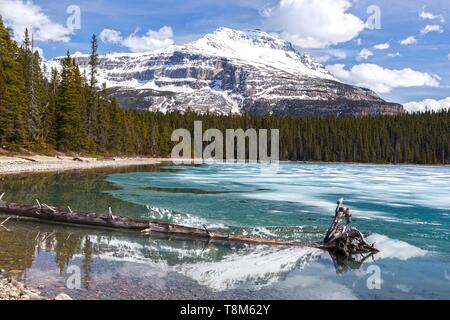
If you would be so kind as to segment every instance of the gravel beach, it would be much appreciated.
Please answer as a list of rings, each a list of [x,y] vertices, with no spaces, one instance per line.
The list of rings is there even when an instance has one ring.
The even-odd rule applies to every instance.
[[[0,175],[5,174],[10,174],[32,172],[44,172],[61,171],[113,167],[121,167],[137,165],[147,165],[159,163],[165,159],[143,158],[123,158],[103,159],[87,158],[59,157],[36,156],[18,157],[12,157],[0,156]]]

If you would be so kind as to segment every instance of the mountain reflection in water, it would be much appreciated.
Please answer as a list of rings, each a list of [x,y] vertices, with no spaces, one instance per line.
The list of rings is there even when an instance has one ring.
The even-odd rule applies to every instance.
[[[314,249],[276,247],[216,242],[160,236],[147,237],[135,232],[120,232],[91,228],[84,228],[55,224],[48,224],[26,221],[8,220],[8,231],[0,232],[0,268],[15,273],[28,284],[43,288],[52,293],[62,289],[69,294],[74,294],[64,286],[71,275],[67,268],[72,265],[80,266],[83,287],[74,295],[83,297],[96,296],[96,291],[104,293],[109,291],[106,287],[122,276],[111,276],[119,269],[126,274],[131,275],[133,268],[139,267],[140,271],[131,276],[138,278],[153,278],[153,284],[163,291],[167,291],[161,283],[166,283],[168,279],[187,278],[192,280],[184,283],[190,283],[201,292],[215,293],[237,289],[255,290],[268,286],[283,278],[294,269],[302,268],[310,261],[321,255],[321,251]]]

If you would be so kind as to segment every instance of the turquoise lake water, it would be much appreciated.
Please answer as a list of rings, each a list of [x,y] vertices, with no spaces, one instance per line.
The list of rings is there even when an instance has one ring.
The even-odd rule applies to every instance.
[[[450,167],[280,163],[275,165],[253,164],[205,164],[197,166],[167,166],[96,173],[74,173],[47,176],[45,181],[33,188],[30,181],[3,183],[17,201],[30,193],[54,205],[72,204],[76,209],[105,211],[109,205],[117,214],[161,220],[187,225],[267,237],[309,242],[321,241],[333,217],[336,200],[343,196],[353,215],[353,226],[362,231],[382,252],[365,260],[360,256],[350,261],[336,261],[327,253],[315,249],[227,244],[159,237],[149,238],[133,234],[121,234],[82,229],[46,229],[62,236],[44,245],[30,241],[41,250],[25,268],[29,284],[41,284],[39,275],[53,268],[52,284],[60,287],[64,280],[64,269],[71,263],[81,265],[90,278],[78,295],[113,298],[134,297],[132,292],[149,292],[144,298],[176,297],[201,298],[377,299],[450,299]],[[20,239],[32,228],[41,228],[19,225],[15,234]],[[119,283],[129,293],[104,293]],[[67,242],[76,240],[70,247]]]
[[[310,164],[288,164],[270,165],[229,164],[225,165],[205,165],[193,167],[171,167],[180,170],[171,172],[131,173],[111,175],[106,179],[121,189],[110,192],[114,197],[137,204],[149,206],[148,217],[201,227],[204,223],[211,228],[241,228],[250,233],[293,240],[320,241],[330,223],[337,199],[344,197],[346,206],[351,208],[355,226],[369,234],[377,234],[397,240],[401,240],[446,259],[450,259],[450,167],[440,167]]]

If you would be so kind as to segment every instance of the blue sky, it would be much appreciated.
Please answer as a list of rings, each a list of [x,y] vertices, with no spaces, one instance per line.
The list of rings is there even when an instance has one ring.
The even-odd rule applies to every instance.
[[[450,96],[450,0],[409,0],[397,1],[377,0],[325,0],[223,0],[139,0],[135,1],[103,0],[35,0],[31,2],[34,7],[30,14],[41,14],[39,20],[17,11],[13,13],[4,4],[0,5],[0,13],[7,24],[20,29],[28,18],[38,29],[41,24],[66,27],[67,9],[71,5],[77,5],[81,11],[81,28],[70,33],[58,30],[47,39],[36,40],[36,45],[42,49],[46,58],[63,55],[66,50],[88,52],[90,38],[93,33],[100,35],[104,28],[120,32],[120,40],[100,41],[98,50],[102,53],[137,50],[132,41],[123,41],[131,35],[137,41],[150,30],[156,31],[148,37],[157,37],[156,42],[145,43],[151,47],[173,43],[180,44],[194,40],[221,26],[245,30],[258,28],[278,34],[282,37],[293,42],[300,51],[312,54],[344,81],[360,85],[365,84],[375,90],[385,99],[397,102],[419,101],[427,98],[439,100]],[[366,11],[370,5],[379,6],[381,16],[381,29],[361,28],[360,22],[366,22],[370,15]],[[307,17],[301,15],[309,10],[313,20],[322,21],[315,26],[313,22],[305,26]],[[340,28],[342,18],[349,22],[342,34],[329,35]],[[162,26],[167,26],[171,32],[157,33]],[[2,2],[20,2],[27,6],[26,1],[18,0],[2,0]],[[399,42],[408,38],[410,45],[403,45]],[[331,21],[327,27],[328,20],[319,20],[325,16]],[[321,1],[322,7],[313,2]],[[335,9],[331,4],[339,4]],[[330,1],[329,7],[323,5]]]

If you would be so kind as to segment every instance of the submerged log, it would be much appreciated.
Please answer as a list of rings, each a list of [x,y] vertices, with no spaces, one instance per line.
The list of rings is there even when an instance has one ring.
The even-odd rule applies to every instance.
[[[36,200],[37,205],[29,205],[13,203],[2,201],[3,193],[0,197],[0,212],[14,216],[25,217],[48,221],[73,224],[111,228],[135,230],[140,231],[145,234],[165,234],[212,240],[255,244],[278,245],[287,246],[310,247],[327,250],[335,254],[340,254],[347,256],[359,253],[375,253],[379,251],[364,240],[362,233],[355,229],[351,229],[342,225],[343,214],[340,205],[336,210],[336,215],[332,225],[328,231],[323,243],[304,243],[275,239],[270,239],[208,230],[206,227],[202,228],[198,228],[179,225],[158,221],[126,217],[113,215],[111,211],[105,214],[89,212],[74,212],[68,206],[67,209],[52,207]]]

